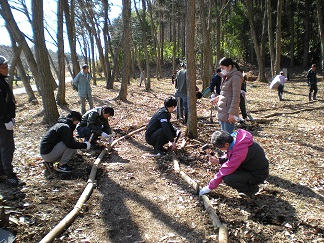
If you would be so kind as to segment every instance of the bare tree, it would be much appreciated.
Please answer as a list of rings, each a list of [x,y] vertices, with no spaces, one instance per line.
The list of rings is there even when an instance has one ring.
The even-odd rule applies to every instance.
[[[282,37],[282,30],[281,32],[282,27],[281,23],[282,15],[282,0],[278,0],[277,3],[277,15],[276,34],[276,54],[275,65],[274,63],[276,73],[278,74],[280,70],[281,56],[281,48],[282,40],[281,35]]]
[[[196,97],[196,77],[195,50],[194,46],[195,42],[194,43],[195,37],[195,0],[187,0],[187,19],[186,38],[187,42],[186,46],[187,58],[188,62],[187,63],[187,85],[188,107],[190,107],[188,115],[188,133],[187,135],[191,138],[197,138],[197,120]]]
[[[323,13],[323,4],[322,0],[318,0],[316,1],[317,5],[317,14],[319,31],[320,41],[321,50],[322,64],[322,68],[324,68],[324,20],[322,15]]]
[[[122,11],[123,21],[123,29],[124,37],[123,35],[124,51],[124,58],[123,73],[120,92],[119,91],[118,99],[123,100],[123,101],[127,100],[127,90],[128,84],[130,77],[130,66],[131,62],[130,51],[130,45],[129,45],[131,37],[130,32],[131,7],[131,3],[130,0],[123,0],[123,7]]]
[[[44,121],[49,124],[53,124],[56,122],[59,115],[58,112],[54,96],[54,89],[53,84],[54,80],[51,73],[49,61],[48,56],[48,51],[45,44],[43,16],[43,0],[32,0],[32,24],[34,37],[35,49],[35,54],[38,65],[38,71],[41,75],[40,76],[40,82],[42,93],[42,97],[44,112]]]

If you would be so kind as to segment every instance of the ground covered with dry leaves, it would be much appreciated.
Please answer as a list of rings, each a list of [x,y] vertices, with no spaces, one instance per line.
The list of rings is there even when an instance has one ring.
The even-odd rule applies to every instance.
[[[276,91],[269,89],[266,83],[248,82],[248,108],[257,123],[236,124],[251,132],[264,149],[270,162],[270,175],[255,200],[239,199],[236,191],[223,184],[208,195],[221,222],[227,226],[230,242],[324,242],[324,162],[323,149],[324,127],[323,123],[324,93],[324,81],[319,83],[318,102],[308,102],[308,88],[302,74],[290,73],[291,81],[285,85],[284,101],[278,102]],[[97,175],[97,185],[78,216],[54,242],[217,242],[218,234],[195,191],[174,172],[171,153],[165,156],[152,156],[153,148],[146,143],[143,131],[121,141],[102,158]],[[38,242],[47,234],[71,211],[85,188],[93,164],[104,147],[94,148],[89,151],[79,151],[70,164],[74,170],[70,175],[46,171],[38,155],[40,139],[49,127],[42,122],[42,106],[40,96],[38,105],[28,104],[26,95],[16,95],[18,103],[15,137],[16,149],[14,157],[14,166],[20,178],[26,182],[26,186],[12,189],[1,181],[0,188],[6,212],[10,217],[8,230],[16,235],[16,242]],[[134,79],[129,86],[128,103],[115,100],[121,83],[116,83],[113,90],[106,90],[103,82],[92,88],[96,105],[112,105],[115,109],[115,116],[109,120],[111,126],[119,137],[146,125],[157,109],[163,105],[163,100],[174,92],[170,79],[156,80],[152,79],[152,92],[146,92]],[[206,152],[201,150],[201,145],[208,142],[213,131],[220,129],[214,116],[214,124],[209,120],[210,108],[209,99],[202,99],[197,101],[199,137],[195,140],[184,137],[186,141],[185,147],[176,152],[182,170],[202,186],[206,185],[213,175],[217,172],[217,167],[209,166]],[[79,109],[77,93],[68,86],[67,95],[68,109]],[[184,133],[186,129],[181,122],[174,122]]]

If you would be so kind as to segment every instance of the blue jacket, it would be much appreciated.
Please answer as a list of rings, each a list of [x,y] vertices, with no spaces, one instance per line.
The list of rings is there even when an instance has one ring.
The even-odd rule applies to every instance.
[[[82,69],[76,76],[73,81],[73,82],[78,88],[78,96],[83,98],[90,97],[92,94],[92,90],[90,86],[90,81],[92,78],[91,74],[89,73],[85,74]]]

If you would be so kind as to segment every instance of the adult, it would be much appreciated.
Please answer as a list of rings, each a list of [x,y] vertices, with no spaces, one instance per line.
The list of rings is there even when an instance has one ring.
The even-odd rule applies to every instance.
[[[1,179],[5,179],[8,184],[14,186],[19,186],[25,184],[18,179],[16,175],[13,171],[13,166],[12,164],[15,147],[14,140],[13,131],[15,123],[16,108],[16,104],[12,89],[11,88],[6,79],[9,73],[8,60],[4,56],[0,56],[0,175]]]
[[[307,74],[307,83],[309,87],[309,93],[308,98],[309,96],[309,101],[316,100],[318,99],[316,97],[318,89],[317,85],[317,81],[316,64],[312,64],[312,65]]]
[[[278,87],[278,95],[279,101],[283,101],[282,94],[283,96],[284,89],[284,85],[287,81],[288,79],[284,76],[284,72],[282,71],[280,71],[280,75],[278,75],[278,79],[280,83]]]
[[[140,73],[140,87],[143,81],[144,81],[145,84],[146,79],[145,72],[144,68],[143,68]]]
[[[217,102],[217,109],[218,111],[217,116],[221,126],[221,130],[226,131],[232,133],[234,129],[234,124],[236,120],[235,117],[239,117],[239,107],[240,99],[241,87],[243,80],[243,76],[241,72],[237,63],[233,62],[231,58],[222,58],[219,63],[221,69],[221,73],[223,76],[223,80],[221,86],[221,90],[220,95],[215,98],[212,102],[215,103]]]
[[[177,101],[180,99],[180,105],[178,102],[177,109],[177,119],[184,119],[185,123],[187,121],[188,115],[187,93],[187,84],[186,71],[186,67],[185,63],[180,63],[181,69],[177,72],[175,84],[176,91],[175,92],[175,97]]]
[[[164,107],[160,108],[152,117],[149,122],[146,128],[145,136],[146,142],[154,147],[154,153],[163,155],[167,152],[163,147],[166,143],[170,142],[173,151],[176,147],[175,141],[174,139],[178,133],[177,129],[173,127],[170,121],[171,117],[171,113],[176,109],[177,103],[176,99],[172,97],[167,97],[164,102]]]
[[[247,114],[245,101],[246,101],[245,97],[246,93],[246,83],[247,77],[244,73],[243,76],[243,80],[241,86],[240,97],[240,101],[239,105],[242,116],[245,121],[247,118]]]
[[[73,134],[77,124],[80,122],[82,115],[78,112],[72,111],[66,116],[62,116],[59,118],[57,123],[48,130],[42,139],[40,145],[40,154],[43,160],[47,163],[60,162],[54,169],[59,172],[69,173],[72,172],[72,168],[67,164],[71,158],[77,151],[77,149],[90,149],[90,143],[86,142],[79,142],[74,139]]]
[[[211,93],[216,95],[220,95],[221,85],[222,82],[221,69],[219,68],[216,69],[216,74],[212,77],[209,88]]]
[[[218,187],[222,180],[229,186],[235,189],[239,192],[239,196],[244,196],[253,197],[259,190],[259,184],[263,183],[269,174],[269,162],[261,146],[253,140],[252,134],[247,131],[238,128],[238,131],[232,134],[225,131],[218,131],[214,132],[211,138],[211,142],[213,146],[227,152],[220,159],[213,156],[209,156],[209,162],[213,165],[221,164],[221,167],[218,172],[209,183],[209,184],[201,189],[199,193],[200,196],[205,194]]]
[[[81,112],[83,115],[86,111],[86,106],[85,101],[87,100],[89,104],[90,109],[93,109],[92,88],[91,90],[90,81],[92,78],[91,74],[89,72],[89,68],[88,64],[83,64],[82,69],[76,76],[73,80],[74,85],[77,87],[78,93],[79,98],[80,96],[81,108]]]
[[[77,132],[79,136],[84,138],[88,141],[92,135],[92,140],[90,141],[94,143],[100,138],[98,137],[104,138],[108,138],[111,133],[112,135],[112,130],[109,125],[108,120],[108,118],[114,116],[114,109],[111,107],[97,107],[90,110],[83,115],[81,121],[78,125],[77,128]]]

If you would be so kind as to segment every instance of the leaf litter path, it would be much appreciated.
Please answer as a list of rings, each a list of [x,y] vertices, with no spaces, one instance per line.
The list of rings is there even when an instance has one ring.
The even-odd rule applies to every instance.
[[[270,176],[261,194],[252,202],[236,198],[238,193],[223,184],[209,195],[222,222],[227,224],[230,241],[261,242],[276,242],[307,241],[320,242],[323,238],[323,223],[321,219],[323,215],[323,126],[321,120],[313,118],[323,117],[323,95],[319,93],[319,102],[307,102],[307,87],[296,81],[285,84],[284,102],[277,102],[276,92],[269,90],[266,84],[254,83],[247,93],[252,115],[257,118],[280,111],[282,115],[261,124],[248,126],[255,138],[264,148],[270,161]],[[119,143],[111,153],[104,157],[97,178],[97,188],[93,192],[82,213],[66,231],[54,242],[215,242],[217,235],[196,194],[172,172],[172,156],[156,157],[144,156],[152,151],[151,147],[146,145],[143,132]],[[32,106],[23,103],[24,95],[18,95],[18,116],[15,134],[16,148],[14,163],[21,177],[27,184],[24,188],[12,190],[0,183],[1,192],[5,198],[4,203],[15,208],[10,214],[12,219],[16,219],[16,223],[11,223],[9,229],[16,233],[18,242],[39,242],[73,207],[85,186],[92,164],[101,151],[95,148],[89,152],[80,151],[71,163],[75,171],[70,175],[53,174],[49,175],[43,173],[44,168],[37,158],[40,138],[48,128],[41,120],[41,104]],[[114,90],[106,90],[103,83],[94,88],[95,105],[112,104],[117,112],[109,122],[120,137],[146,124],[157,109],[162,106],[165,96],[174,94],[170,79],[152,82],[153,92],[146,92],[133,81],[130,87],[128,102],[121,102],[111,98],[118,96],[118,82]],[[202,185],[206,184],[218,169],[208,165],[206,154],[199,149],[199,144],[189,140],[186,148],[177,154],[183,169],[188,175]],[[215,123],[210,125],[207,119],[200,119],[198,124],[199,134],[198,140],[208,143],[211,133],[220,127]],[[200,117],[209,117],[209,105],[207,99],[198,101],[197,106]],[[68,89],[67,100],[71,109],[79,109],[77,93]],[[293,114],[289,114],[293,108],[297,110],[301,106],[315,109]],[[175,124],[184,131],[183,124]],[[324,84],[319,83],[320,91]],[[311,204],[312,210],[307,210]]]

